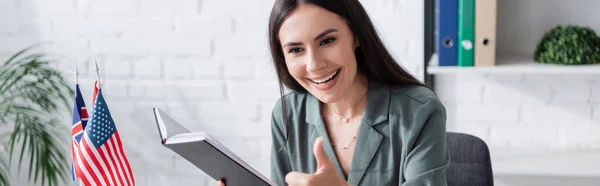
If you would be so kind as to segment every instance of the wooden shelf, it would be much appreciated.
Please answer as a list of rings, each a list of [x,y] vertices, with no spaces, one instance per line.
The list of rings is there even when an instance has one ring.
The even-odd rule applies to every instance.
[[[573,65],[569,66],[565,65],[541,64],[534,61],[532,56],[520,56],[500,57],[497,59],[496,66],[488,66],[484,67],[476,66],[465,67],[461,66],[438,66],[438,58],[437,54],[433,54],[429,63],[427,70],[427,74],[445,74],[468,73],[478,73],[501,74],[527,73],[530,74],[563,74],[567,75],[571,74],[576,75],[585,74],[589,75],[594,74],[600,75],[600,64],[586,65]]]

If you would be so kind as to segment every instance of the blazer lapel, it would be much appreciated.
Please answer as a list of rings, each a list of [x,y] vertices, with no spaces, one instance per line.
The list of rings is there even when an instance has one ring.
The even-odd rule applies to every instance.
[[[316,126],[317,131],[312,133],[310,137],[311,146],[318,136],[323,136],[323,146],[324,150],[328,156],[335,164],[339,175],[353,185],[358,185],[364,176],[365,172],[370,164],[378,149],[384,137],[373,127],[379,124],[387,123],[388,119],[389,111],[390,92],[389,87],[370,80],[369,85],[369,90],[367,98],[367,104],[360,125],[350,170],[348,177],[344,175],[328,135],[326,127],[320,113],[321,107],[320,101],[312,95],[308,94],[305,110],[306,115],[305,122]]]
[[[310,137],[310,147],[312,153],[312,146],[316,140],[317,137],[322,136],[323,138],[323,148],[330,160],[332,160],[336,166],[336,170],[341,177],[346,180],[347,179],[343,172],[343,171],[339,162],[336,155],[327,132],[326,126],[320,113],[321,107],[320,101],[315,97],[310,94],[307,98],[306,112],[307,117],[305,118],[307,123],[315,125],[317,131],[312,133]]]
[[[358,185],[364,176],[383,139],[383,135],[378,132],[374,127],[379,124],[387,124],[388,122],[390,94],[389,87],[372,81],[369,84],[369,92],[367,100],[368,100],[359,129],[359,134],[358,134],[349,175],[348,182],[353,185]]]

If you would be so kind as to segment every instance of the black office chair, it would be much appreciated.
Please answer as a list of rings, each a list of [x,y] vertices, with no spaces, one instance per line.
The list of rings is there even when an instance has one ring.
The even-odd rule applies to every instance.
[[[492,168],[490,154],[488,147],[484,141],[477,137],[472,135],[460,133],[448,132],[446,138],[451,157],[451,164],[447,172],[447,180],[448,186],[494,186]]]

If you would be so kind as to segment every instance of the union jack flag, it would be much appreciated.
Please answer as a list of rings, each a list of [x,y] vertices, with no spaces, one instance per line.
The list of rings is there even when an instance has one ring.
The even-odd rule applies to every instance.
[[[86,186],[105,185],[132,186],[136,184],[132,172],[128,159],[124,151],[122,142],[105,100],[102,95],[102,90],[100,89],[94,102],[91,116],[89,122],[84,131],[77,157],[77,162],[80,169],[79,177]]]
[[[75,89],[75,94],[74,105],[72,127],[72,146],[71,150],[72,164],[72,178],[74,182],[77,177],[76,172],[78,167],[74,166],[76,159],[76,153],[79,147],[80,142],[83,135],[83,131],[88,121],[88,113],[78,84],[76,84]]]

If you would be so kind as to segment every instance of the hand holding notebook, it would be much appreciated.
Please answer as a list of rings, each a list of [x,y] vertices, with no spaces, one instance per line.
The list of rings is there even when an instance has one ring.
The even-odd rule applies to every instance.
[[[212,178],[216,180],[224,179],[230,186],[246,185],[251,186],[272,186],[276,185],[263,175],[257,171],[207,133],[201,132],[191,132],[179,124],[173,119],[159,109],[155,108],[153,109],[159,134],[162,144],[190,162]]]

